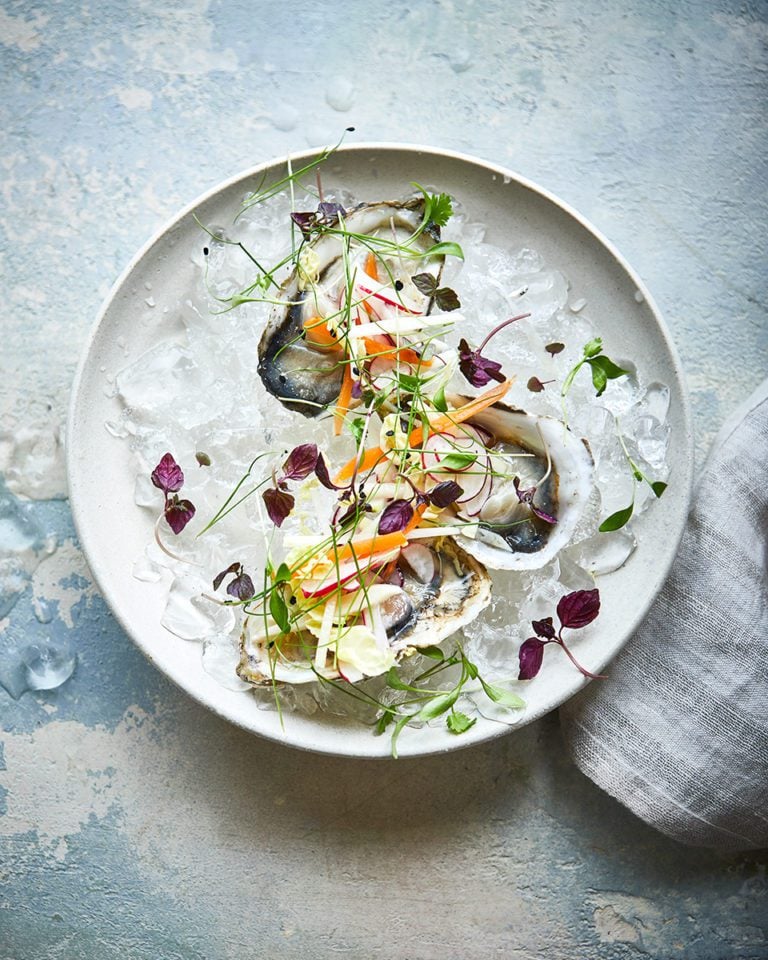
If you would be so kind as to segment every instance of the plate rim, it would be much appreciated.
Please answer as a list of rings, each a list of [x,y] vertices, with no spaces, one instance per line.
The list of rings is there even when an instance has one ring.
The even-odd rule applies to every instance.
[[[72,383],[67,420],[66,466],[70,509],[79,543],[102,598],[125,633],[155,667],[179,689],[218,716],[259,737],[305,751],[353,759],[390,759],[390,753],[362,753],[332,749],[326,746],[254,728],[202,694],[191,689],[156,663],[150,648],[109,600],[111,590],[91,563],[90,542],[83,504],[79,501],[76,456],[76,414],[82,401],[81,391],[94,341],[113,302],[137,266],[157,243],[199,207],[218,195],[280,163],[294,163],[315,158],[328,148],[314,147],[273,157],[230,176],[204,191],[161,224],[132,256],[106,295],[85,337]],[[593,669],[600,671],[621,652],[641,624],[666,581],[684,535],[693,491],[695,466],[693,420],[687,378],[676,346],[658,305],[643,280],[616,246],[588,219],[566,201],[527,177],[509,168],[475,155],[442,147],[393,141],[365,141],[339,145],[329,154],[329,159],[337,154],[410,153],[446,158],[479,167],[507,182],[513,182],[548,201],[585,229],[611,256],[636,286],[652,314],[675,377],[680,396],[679,416],[685,459],[676,481],[681,518],[667,562],[658,574],[644,611],[628,631],[622,645],[599,660]],[[447,745],[436,745],[403,754],[402,759],[446,754],[491,741],[523,727],[558,708],[582,690],[590,682],[583,677],[575,689],[554,705],[532,710],[515,723],[492,725],[479,736],[471,731]]]

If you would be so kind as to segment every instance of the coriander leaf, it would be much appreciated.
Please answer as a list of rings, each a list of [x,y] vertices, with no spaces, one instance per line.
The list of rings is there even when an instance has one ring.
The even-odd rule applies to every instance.
[[[628,507],[620,510],[611,515],[602,522],[598,528],[599,532],[611,532],[620,529],[628,522],[632,515],[634,507],[634,500]]]
[[[449,731],[454,734],[458,735],[463,733],[475,725],[477,718],[471,718],[462,712],[456,711],[450,714],[446,719],[446,724]]]
[[[279,588],[273,588],[270,594],[269,605],[270,614],[282,633],[288,633],[290,628],[290,620],[287,606]]]
[[[429,220],[436,225],[441,227],[445,226],[450,218],[453,214],[453,209],[451,197],[445,193],[428,195],[428,212]]]
[[[519,709],[525,707],[525,701],[515,694],[511,692],[490,684],[479,678],[486,695],[493,701],[503,706],[513,709]]]
[[[377,721],[374,728],[374,735],[377,736],[383,734],[386,729],[393,720],[395,715],[390,711],[385,711]]]
[[[355,440],[356,444],[360,445],[365,428],[365,419],[361,417],[355,417],[349,424],[349,428]]]
[[[418,720],[427,721],[441,715],[451,708],[458,698],[460,692],[458,687],[447,693],[435,696],[426,703],[417,714]]]
[[[287,564],[283,562],[278,568],[274,576],[275,583],[287,582],[290,581],[291,571]]]
[[[597,396],[600,396],[604,391],[608,380],[612,379],[616,379],[622,376],[628,375],[629,371],[625,370],[617,365],[607,357],[602,355],[589,358],[587,361],[591,368],[592,377],[593,383],[597,391]]]
[[[596,391],[596,396],[601,396],[607,385],[608,379],[603,369],[592,360],[587,361],[590,365],[593,385]]]
[[[667,484],[661,481],[654,481],[650,485],[656,497],[659,499],[667,488]]]

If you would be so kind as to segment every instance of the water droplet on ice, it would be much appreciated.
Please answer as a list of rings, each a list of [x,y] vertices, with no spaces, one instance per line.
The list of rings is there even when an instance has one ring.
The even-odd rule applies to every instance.
[[[574,313],[579,313],[586,306],[587,302],[585,298],[580,298],[570,304],[569,309]]]
[[[50,690],[58,687],[71,677],[76,665],[76,655],[67,646],[50,643],[38,646],[34,645],[27,648],[24,652],[23,657],[27,671],[27,687],[31,690]]]
[[[150,296],[150,297],[145,298],[144,302],[148,307],[153,308],[156,304],[155,298]]]
[[[288,105],[284,105],[278,109],[268,118],[274,127],[279,130],[285,132],[289,132],[295,129],[299,116],[296,109]]]
[[[456,73],[462,73],[469,69],[472,64],[471,55],[470,51],[465,48],[458,48],[449,55],[449,64],[452,70]]]
[[[639,290],[636,290],[635,295],[634,293],[634,298],[636,302],[640,303],[644,302],[645,298],[643,293]]]
[[[339,112],[346,112],[352,107],[355,96],[355,89],[353,85],[347,78],[341,77],[336,77],[330,81],[329,85],[326,91],[326,102],[333,109]]]

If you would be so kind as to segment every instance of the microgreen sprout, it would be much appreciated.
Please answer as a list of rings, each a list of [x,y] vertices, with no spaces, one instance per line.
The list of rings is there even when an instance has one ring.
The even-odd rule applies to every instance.
[[[184,483],[184,472],[168,451],[161,459],[151,474],[151,483],[164,492],[164,516],[168,524],[176,535],[180,534],[195,515],[195,508],[191,501],[179,498],[178,493]]]
[[[233,578],[227,586],[226,593],[240,601],[247,601],[254,597],[255,593],[254,585],[252,579],[244,570],[241,562],[234,562],[225,570],[219,573],[213,580],[213,589],[218,590],[225,578],[229,575],[233,575]]]
[[[544,648],[548,643],[555,643],[561,647],[574,665],[585,676],[592,679],[604,679],[603,675],[597,675],[587,670],[578,663],[564,641],[562,634],[564,629],[580,629],[593,622],[600,612],[600,601],[599,589],[576,591],[563,596],[557,604],[556,614],[560,623],[559,629],[555,629],[552,616],[531,622],[536,636],[528,638],[521,646],[519,652],[519,680],[531,680],[537,675],[542,665]]]
[[[526,318],[531,315],[527,313],[510,318],[499,324],[492,329],[476,350],[472,350],[466,340],[462,338],[459,344],[459,369],[466,379],[475,387],[481,387],[486,385],[492,380],[502,383],[506,379],[501,370],[501,363],[484,357],[482,352],[490,340],[505,327],[519,320]]]
[[[561,388],[561,396],[565,398],[579,370],[586,364],[590,367],[593,385],[596,391],[596,396],[601,396],[605,390],[609,380],[629,375],[629,371],[620,367],[602,353],[602,338],[596,337],[583,346],[582,356],[566,377]]]
[[[623,527],[630,519],[634,512],[636,488],[638,483],[647,483],[657,499],[662,496],[667,487],[666,483],[662,481],[654,481],[645,475],[628,451],[625,440],[620,430],[618,418],[615,418],[618,439],[631,471],[632,481],[632,493],[629,505],[613,513],[602,522],[598,528],[599,532],[613,532]]]
[[[314,443],[299,445],[291,451],[283,465],[281,476],[275,479],[274,487],[266,489],[262,495],[269,517],[276,526],[280,527],[291,512],[295,504],[295,497],[288,491],[287,480],[298,481],[303,480],[311,473],[315,472],[319,456],[318,448]]]

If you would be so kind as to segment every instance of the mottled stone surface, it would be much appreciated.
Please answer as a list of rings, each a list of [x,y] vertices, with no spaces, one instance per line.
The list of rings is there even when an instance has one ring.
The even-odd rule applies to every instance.
[[[4,734],[0,768],[0,959],[291,957],[295,958],[594,957],[622,960],[639,956],[717,960],[766,957],[766,857],[721,855],[678,847],[640,823],[577,773],[564,756],[554,716],[486,747],[426,761],[368,764],[305,755],[251,738],[202,710],[164,680],[128,642],[92,586],[71,528],[61,467],[61,430],[75,364],[101,300],[132,253],[180,205],[240,169],[284,152],[334,140],[342,127],[354,123],[358,138],[430,143],[473,153],[512,167],[573,203],[617,244],[654,292],[680,350],[692,390],[700,458],[721,421],[766,373],[766,4],[750,2],[491,2],[269,3],[240,0],[82,4],[0,1],[0,265],[4,293],[0,358],[0,464],[11,496],[27,497],[39,530],[57,537],[57,552],[40,555],[29,586],[0,626],[0,657],[15,644],[56,640],[73,644],[80,658],[73,678],[57,691],[0,697]]]

